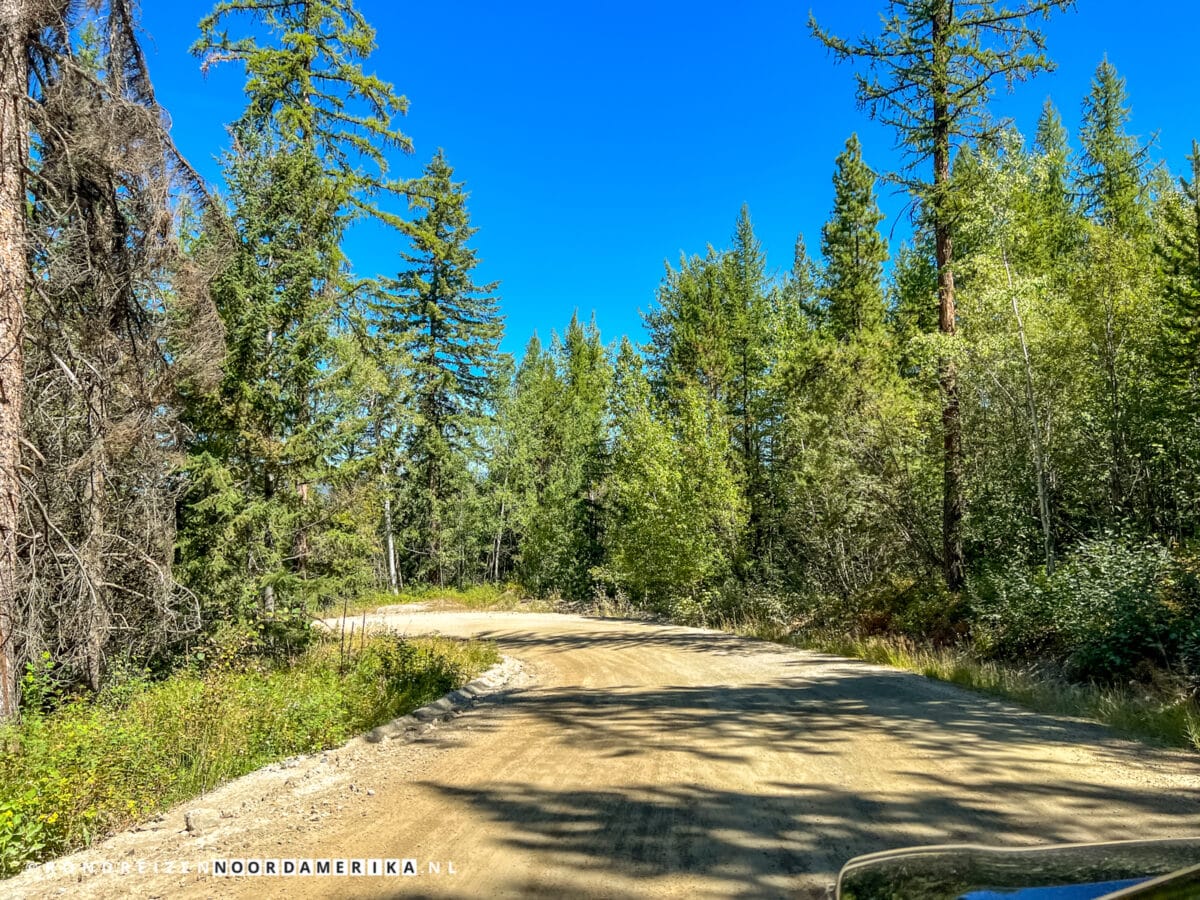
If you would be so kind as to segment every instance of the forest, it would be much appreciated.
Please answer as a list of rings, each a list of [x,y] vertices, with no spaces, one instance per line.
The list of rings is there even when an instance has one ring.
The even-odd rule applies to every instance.
[[[729,210],[730,229],[701,252],[669,260],[644,324],[648,340],[604,337],[586,314],[548,327],[516,360],[502,351],[501,287],[476,273],[488,234],[472,224],[465,181],[440,149],[409,179],[388,170],[388,154],[413,150],[401,124],[408,100],[373,73],[374,30],[350,0],[223,0],[200,22],[193,51],[201,67],[231,67],[244,75],[244,110],[221,136],[223,185],[207,186],[175,148],[151,81],[131,0],[0,2],[0,664],[0,717],[109,689],[136,671],[155,681],[197,662],[218,635],[242,634],[245,654],[286,655],[320,615],[405,592],[496,585],[579,609],[614,609],[695,624],[769,623],[790,635],[883,635],[1042,669],[1066,680],[1157,684],[1190,702],[1200,674],[1200,148],[1174,173],[1128,130],[1130,91],[1115,66],[1100,59],[1087,96],[1048,101],[1031,136],[988,114],[992,95],[1054,66],[1038,23],[1071,7],[1067,0],[893,2],[877,36],[849,41],[812,22],[810,39],[828,47],[831,77],[856,78],[863,113],[890,126],[909,164],[880,173],[855,134],[829,166],[835,195],[821,234],[797,237],[792,260],[767,262],[748,208]],[[397,247],[395,272],[362,273],[344,249],[347,229],[369,219],[388,227]],[[911,199],[912,237],[896,246],[882,227],[880,192],[899,189]]]

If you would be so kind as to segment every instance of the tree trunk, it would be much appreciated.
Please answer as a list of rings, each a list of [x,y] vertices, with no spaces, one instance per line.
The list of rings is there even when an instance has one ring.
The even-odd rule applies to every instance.
[[[1053,575],[1055,566],[1052,521],[1046,470],[1046,460],[1037,411],[1032,362],[1006,251],[1003,258],[1010,292],[1011,303],[1018,331],[1018,335],[1023,357],[1026,399],[1029,415],[1039,506],[1039,513],[1043,532],[1044,544],[1045,572],[1048,577]]]
[[[385,467],[381,466],[381,475],[384,481],[384,522],[386,538],[386,549],[390,592],[394,595],[398,594],[397,571],[392,510],[392,501],[390,493],[390,488],[387,482],[387,472]]]
[[[107,454],[105,442],[106,411],[101,384],[91,383],[88,400],[88,429],[92,436],[92,444],[89,450],[89,469],[83,497],[87,531],[80,552],[84,570],[82,574],[88,607],[84,620],[87,631],[83,638],[85,648],[88,684],[95,693],[100,690],[103,672],[103,656],[112,624],[106,591],[104,540],[106,528]]]
[[[22,427],[24,311],[28,281],[25,216],[25,169],[28,127],[25,105],[28,75],[26,49],[30,18],[28,0],[0,0],[0,721],[10,718],[18,711],[18,687],[15,638],[19,586],[17,576],[17,535],[20,498],[19,468]]]
[[[272,502],[275,491],[275,478],[268,461],[264,467],[264,485],[263,494],[267,519],[264,525],[263,543],[266,566],[273,566],[274,536],[271,525],[271,517],[273,513]],[[273,584],[268,584],[263,587],[262,602],[263,611],[269,614],[274,613],[276,605],[276,597]],[[275,335],[274,328],[269,326],[266,335],[266,358],[270,361]],[[268,262],[268,268],[273,270],[273,256]]]
[[[502,499],[499,512],[497,528],[493,545],[492,576],[494,582],[499,585],[501,567],[500,560],[506,510],[506,501]],[[504,490],[507,490],[508,479],[506,474],[504,485]]]
[[[267,566],[274,566],[274,556],[275,540],[270,520],[273,510],[271,502],[274,497],[275,480],[273,474],[269,471],[264,474],[264,495],[267,518],[264,528],[263,544],[266,558],[265,562]],[[276,606],[276,596],[273,584],[267,583],[263,589],[263,611],[268,614],[274,613]]]
[[[953,269],[953,243],[949,217],[946,211],[950,177],[949,43],[947,31],[953,12],[951,3],[945,3],[932,15],[933,71],[933,140],[934,154],[933,210],[939,306],[939,329],[950,340],[956,336],[956,302]],[[945,581],[949,590],[956,593],[966,584],[962,529],[964,515],[962,437],[956,361],[948,349],[939,361],[939,377],[943,406],[943,564]]]

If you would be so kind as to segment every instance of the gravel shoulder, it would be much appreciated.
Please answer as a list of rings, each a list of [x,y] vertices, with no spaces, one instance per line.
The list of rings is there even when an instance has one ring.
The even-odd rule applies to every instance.
[[[554,614],[453,612],[394,609],[367,618],[373,627],[494,639],[507,658],[483,690],[329,753],[281,764],[241,778],[140,828],[1,884],[0,895],[17,897],[232,896],[821,897],[841,864],[854,855],[914,844],[956,842],[1020,844],[1200,835],[1200,759],[1119,739],[1102,726],[1038,715],[904,672],[705,630]],[[415,878],[223,878],[195,871],[213,860],[414,859],[419,873]]]

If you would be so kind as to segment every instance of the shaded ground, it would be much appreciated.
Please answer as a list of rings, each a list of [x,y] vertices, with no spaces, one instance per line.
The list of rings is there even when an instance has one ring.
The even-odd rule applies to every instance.
[[[911,674],[712,632],[644,623],[542,614],[397,611],[369,619],[377,625],[489,638],[526,664],[524,680],[413,744],[384,743],[347,763],[346,776],[356,782],[352,803],[342,782],[317,816],[302,815],[288,784],[237,812],[242,827],[198,838],[165,827],[130,850],[136,858],[417,858],[423,875],[411,879],[229,880],[164,874],[75,880],[23,878],[0,886],[39,896],[65,887],[74,895],[314,896],[749,897],[782,896],[820,897],[842,863],[854,855],[917,843],[954,842],[1022,843],[1128,839],[1200,833],[1200,765],[1195,757],[1121,741],[1099,726],[1038,716]],[[427,874],[430,860],[442,863],[442,874]]]

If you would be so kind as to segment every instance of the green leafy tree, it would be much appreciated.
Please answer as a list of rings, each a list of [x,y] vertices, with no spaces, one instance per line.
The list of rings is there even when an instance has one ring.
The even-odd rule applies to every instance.
[[[680,387],[671,420],[664,417],[650,390],[638,354],[626,339],[618,350],[612,405],[615,430],[611,474],[605,487],[610,520],[605,532],[608,560],[602,574],[610,582],[636,600],[663,608],[682,598],[693,600],[730,572],[746,513],[735,474],[730,464],[730,436],[724,411],[695,383]]]
[[[501,410],[500,421],[506,444],[491,479],[509,496],[507,523],[517,541],[516,572],[523,584],[540,594],[556,591],[568,597],[585,598],[591,591],[591,570],[603,562],[601,496],[607,460],[608,421],[607,410],[611,365],[594,323],[584,327],[574,315],[562,339],[556,336],[549,351],[533,338],[517,371],[512,392]]]
[[[754,232],[747,207],[741,208],[730,249],[720,253],[710,246],[706,255],[682,259],[679,270],[669,268],[658,294],[658,307],[645,318],[650,335],[651,379],[659,399],[671,410],[689,385],[697,387],[725,413],[739,475],[743,478],[749,513],[744,561],[760,560],[766,548],[767,512],[764,429],[769,402],[764,393],[769,369],[769,349],[778,320],[778,297],[767,276],[765,255]],[[743,567],[738,574],[744,577],[751,573]]]
[[[1082,148],[1078,179],[1084,210],[1091,221],[1079,258],[1079,267],[1070,287],[1087,326],[1092,349],[1088,369],[1096,375],[1092,416],[1100,431],[1093,437],[1107,455],[1108,509],[1095,512],[1102,517],[1134,513],[1132,487],[1141,478],[1143,427],[1148,421],[1154,343],[1160,311],[1152,296],[1153,253],[1150,238],[1146,154],[1125,130],[1130,116],[1124,81],[1106,58],[1096,70],[1091,90],[1083,105],[1083,119],[1080,132]]]
[[[1044,270],[1061,272],[1065,259],[1079,244],[1082,234],[1080,216],[1073,198],[1074,188],[1071,179],[1073,160],[1067,134],[1060,115],[1051,101],[1047,98],[1038,122],[1034,142],[1034,161],[1031,214],[1043,223],[1042,234],[1028,249],[1037,255],[1037,264]]]

